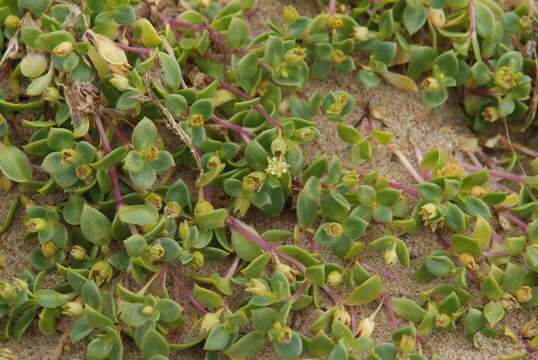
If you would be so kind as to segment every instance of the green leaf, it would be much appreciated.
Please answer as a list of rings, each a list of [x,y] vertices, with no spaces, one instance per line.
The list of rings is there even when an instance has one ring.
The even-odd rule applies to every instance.
[[[35,299],[38,305],[47,308],[54,308],[58,307],[62,305],[66,302],[66,297],[63,295],[53,290],[49,289],[44,289],[36,292],[34,294]]]
[[[504,309],[501,303],[497,301],[489,301],[484,307],[484,315],[490,326],[493,327],[504,317],[505,313]]]
[[[360,143],[363,139],[361,135],[358,130],[351,126],[343,124],[337,124],[337,129],[339,137],[345,142],[351,144],[356,144]]]
[[[486,5],[479,1],[474,2],[476,25],[476,29],[478,34],[482,37],[487,39],[491,39],[495,33],[495,17],[492,11]]]
[[[140,120],[133,130],[132,137],[131,137],[133,145],[136,150],[142,150],[147,148],[155,143],[158,135],[156,125],[149,119],[145,117],[141,121]]]
[[[224,349],[228,343],[230,339],[232,334],[227,330],[224,324],[219,324],[214,326],[209,333],[204,345],[204,350],[211,350],[215,351]]]
[[[170,347],[168,343],[164,337],[155,330],[149,329],[145,334],[141,341],[140,348],[144,356],[148,358],[154,355],[161,355],[168,356],[170,351]]]
[[[202,304],[208,307],[219,308],[224,307],[224,299],[217,293],[205,288],[198,286],[196,283],[193,289],[192,294],[196,300],[197,300]]]
[[[119,217],[121,221],[128,224],[145,225],[152,224],[156,222],[159,215],[155,208],[149,205],[131,205],[127,206],[124,206],[119,209]]]
[[[368,303],[376,299],[379,295],[381,291],[382,281],[379,275],[374,275],[359,286],[350,294],[346,297],[345,302],[350,305],[363,305]]]
[[[404,9],[403,16],[403,22],[406,29],[411,36],[419,30],[419,29],[423,27],[426,21],[428,14],[427,10],[424,6],[418,5],[420,6],[408,6]]]
[[[232,51],[236,49],[240,48],[245,45],[248,40],[248,26],[245,21],[238,17],[233,17],[230,22],[230,24],[226,33],[226,44]]]
[[[172,90],[176,90],[179,88],[181,80],[181,70],[178,61],[172,56],[163,52],[159,52],[159,58],[162,64],[162,78],[165,84]]]
[[[0,142],[0,171],[8,178],[16,182],[29,182],[32,178],[32,168],[29,159],[23,151],[13,146],[4,144]]]
[[[424,309],[414,302],[406,298],[393,298],[392,302],[394,309],[397,315],[406,320],[413,321],[421,321],[426,313]]]
[[[86,349],[86,354],[90,360],[100,360],[104,359],[109,356],[112,350],[113,343],[103,338],[94,338],[88,345]]]
[[[102,213],[98,210],[86,204],[84,204],[81,215],[80,224],[80,229],[85,238],[92,243],[100,246],[110,242],[111,238],[111,227],[112,225],[109,219]]]
[[[232,358],[248,358],[256,353],[261,350],[265,342],[264,337],[260,332],[255,331],[249,333],[242,337],[227,350],[225,354]]]

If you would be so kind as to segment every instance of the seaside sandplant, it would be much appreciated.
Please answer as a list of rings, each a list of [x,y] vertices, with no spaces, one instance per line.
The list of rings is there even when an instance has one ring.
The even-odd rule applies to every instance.
[[[17,208],[24,207],[25,240],[35,246],[26,258],[30,269],[0,283],[0,316],[3,338],[21,338],[34,322],[45,336],[63,328],[65,341],[84,342],[88,359],[123,359],[125,343],[134,344],[147,360],[173,359],[173,352],[197,347],[206,359],[249,359],[269,344],[281,358],[327,357],[333,360],[441,359],[435,353],[425,357],[419,345],[430,333],[462,329],[479,348],[481,337],[507,336],[521,343],[525,351],[510,358],[529,356],[538,349],[538,330],[531,322],[516,331],[500,325],[504,315],[518,308],[530,309],[538,305],[538,155],[530,149],[513,144],[525,157],[504,164],[470,147],[463,151],[474,163],[468,164],[436,147],[419,159],[418,170],[400,150],[390,132],[374,128],[381,116],[370,110],[367,135],[343,122],[359,104],[351,93],[337,89],[327,93],[307,92],[309,78],[323,78],[334,71],[353,72],[368,88],[383,80],[408,91],[419,91],[428,107],[440,106],[448,97],[448,87],[460,90],[471,127],[480,131],[499,119],[522,118],[524,129],[535,123],[537,97],[532,85],[536,70],[534,6],[529,2],[508,13],[490,1],[364,2],[329,1],[327,9],[312,19],[302,15],[291,5],[283,9],[282,24],[269,20],[269,31],[253,34],[248,16],[254,12],[255,0],[183,1],[163,8],[150,2],[61,2],[22,0],[0,6],[4,47],[0,71],[5,87],[0,104],[0,192],[21,191],[9,208],[0,232],[8,231]],[[406,238],[421,229],[431,233],[442,247],[422,257],[413,277],[416,282],[442,281],[414,300],[389,294],[385,282],[402,280],[389,267],[412,265]],[[301,150],[320,135],[316,121],[331,121],[344,145],[351,148],[349,159],[323,155],[307,163]],[[381,146],[395,156],[417,184],[410,187],[390,180],[378,171],[363,170]],[[292,231],[274,228],[259,234],[252,221],[254,215],[280,215],[292,208],[298,221]],[[390,344],[373,341],[377,313],[387,311],[392,331]],[[385,268],[374,268],[361,256],[369,247],[384,260]],[[293,313],[310,310],[313,320],[306,326],[296,326]],[[514,172],[516,161],[525,163],[529,156],[529,174]],[[42,285],[47,273],[57,274],[58,283],[47,288]],[[382,229],[382,235],[367,243],[372,228]],[[14,358],[8,349],[0,349],[0,358]],[[499,236],[498,229],[514,231],[508,236]],[[44,201],[54,193],[58,202]],[[487,159],[485,167],[474,153]]]

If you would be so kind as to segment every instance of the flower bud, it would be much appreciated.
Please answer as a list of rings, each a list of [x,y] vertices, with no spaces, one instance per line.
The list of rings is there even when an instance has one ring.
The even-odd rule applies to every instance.
[[[218,156],[211,156],[207,162],[207,166],[209,170],[210,169],[216,168],[221,165],[223,164]]]
[[[299,12],[297,10],[294,6],[290,5],[287,6],[283,8],[282,16],[287,24],[291,24],[295,22],[300,16]]]
[[[29,229],[27,230],[33,233],[34,233],[38,232],[46,227],[47,224],[45,220],[41,218],[32,218],[25,221],[25,226]]]
[[[370,36],[368,27],[363,26],[354,26],[353,29],[352,35],[354,40],[362,42],[369,40]]]
[[[113,273],[113,269],[111,265],[105,260],[101,260],[94,264],[91,268],[90,273],[90,277],[95,280],[98,285],[108,282],[112,279]]]
[[[428,203],[420,207],[419,214],[420,214],[423,221],[433,220],[439,216],[440,216],[440,212],[436,205],[432,203]]]
[[[58,45],[53,49],[53,53],[59,57],[64,58],[70,55],[74,51],[74,47],[73,43],[68,41],[64,41]]]
[[[339,308],[335,310],[333,314],[333,319],[341,322],[346,326],[350,326],[351,322],[351,315],[346,310],[342,308]]]
[[[451,317],[449,315],[445,314],[438,314],[436,317],[435,322],[435,326],[441,328],[447,328],[451,321]]]
[[[474,258],[471,254],[465,253],[463,253],[458,256],[461,263],[465,268],[471,271],[476,272],[479,268]]]
[[[146,195],[144,199],[144,203],[151,206],[152,207],[156,210],[159,211],[161,210],[163,206],[163,202],[162,197],[158,194],[154,192],[151,192]]]
[[[386,265],[391,265],[395,264],[398,258],[396,250],[396,245],[395,243],[392,247],[384,252],[384,261]]]
[[[400,342],[399,347],[401,353],[406,354],[411,354],[415,349],[416,344],[416,340],[413,336],[403,335]]]
[[[335,50],[334,50],[331,58],[332,62],[337,65],[343,63],[346,59],[346,55],[341,50],[337,49]]]
[[[285,55],[285,61],[287,64],[294,65],[299,63],[303,61],[306,57],[307,53],[306,54],[306,49],[299,47],[295,47],[295,48],[288,50]]]
[[[196,216],[196,214],[199,214],[200,215],[208,213],[215,210],[215,209],[212,204],[205,200],[201,200],[196,203],[194,211]]]
[[[82,261],[88,259],[89,257],[84,247],[78,245],[74,245],[70,252],[70,255],[75,259],[79,261]]]
[[[429,8],[428,11],[428,18],[434,27],[439,28],[444,27],[446,22],[446,19],[445,14],[443,9]]]
[[[525,286],[520,287],[516,292],[516,297],[519,303],[520,302],[521,303],[530,301],[532,298],[532,291],[531,287],[525,285]]]
[[[293,131],[294,136],[298,137],[302,142],[307,143],[311,142],[316,138],[317,134],[312,128],[308,127],[303,127],[305,128],[298,129]]]
[[[2,282],[0,285],[0,297],[3,299],[14,299],[16,295],[15,287],[10,283],[6,282]]]
[[[355,170],[351,170],[346,172],[342,179],[341,185],[347,187],[352,187],[358,184],[359,180],[359,176]]]
[[[291,282],[295,282],[296,280],[296,274],[299,272],[288,265],[278,262],[275,268],[275,271],[280,272],[285,275],[286,278]]]
[[[327,277],[327,281],[328,285],[332,286],[336,286],[342,283],[343,279],[341,272],[335,270],[335,271],[330,272]]]
[[[375,323],[373,318],[372,317],[368,317],[366,318],[361,320],[358,327],[358,336],[363,337],[370,337],[375,327]]]
[[[160,260],[163,255],[164,257],[165,251],[161,244],[153,244],[153,245],[149,247],[148,261],[152,262]]]
[[[164,214],[166,218],[170,219],[174,219],[179,217],[183,211],[183,207],[176,202],[172,201],[169,201],[164,208]]]
[[[187,241],[189,240],[191,236],[191,232],[189,223],[186,219],[179,224],[178,232],[180,237],[183,241]]]
[[[287,146],[286,141],[279,137],[272,141],[271,146],[271,150],[274,155],[278,157],[279,157],[283,156],[286,152],[287,150]]]
[[[7,16],[4,21],[5,26],[12,28],[16,28],[19,24],[20,23],[20,19],[18,16],[9,14],[11,15],[9,15]]]
[[[75,151],[72,149],[63,149],[61,153],[61,162],[65,164],[69,164],[75,161]]]
[[[239,197],[234,200],[232,212],[235,217],[241,218],[245,216],[248,211],[250,207],[251,203],[247,198],[241,197]]]
[[[483,116],[484,121],[491,123],[495,122],[499,119],[499,115],[498,110],[496,107],[492,106],[488,106],[481,112],[482,118]]]
[[[189,118],[188,122],[191,127],[196,128],[203,127],[204,125],[204,120],[202,115],[198,114],[192,114]]]
[[[83,306],[80,302],[76,301],[71,301],[63,305],[62,309],[62,313],[65,315],[72,317],[78,317],[83,315],[84,311]]]
[[[113,74],[109,81],[117,90],[122,91],[126,90],[130,88],[129,79],[121,75],[115,74]]]
[[[343,227],[341,224],[334,222],[330,222],[324,229],[325,234],[333,238],[337,238],[343,235]]]
[[[195,267],[200,268],[204,266],[205,260],[204,255],[199,251],[194,251],[192,255],[193,255],[191,262]]]
[[[519,21],[519,25],[524,29],[531,29],[533,20],[532,19],[529,15],[524,15],[520,17]]]
[[[423,89],[427,92],[431,92],[436,91],[439,87],[440,85],[437,79],[433,77],[428,77],[422,81],[421,85]]]
[[[52,257],[55,253],[57,249],[57,248],[53,242],[52,241],[48,241],[46,242],[41,244],[41,251],[43,255],[44,256],[48,258]]]
[[[19,65],[21,72],[25,77],[30,78],[35,78],[43,74],[47,69],[48,62],[47,61],[47,57],[43,54],[34,52],[30,52],[22,59]]]
[[[461,176],[465,174],[465,173],[464,169],[459,166],[456,162],[452,161],[450,161],[441,168],[436,171],[437,176]]]
[[[249,281],[248,285],[245,289],[245,291],[252,293],[254,295],[266,295],[270,294],[270,291],[268,287],[261,280],[254,278]]]
[[[92,175],[93,171],[91,167],[88,165],[84,164],[76,167],[75,172],[76,176],[83,181],[89,179]]]
[[[18,291],[29,290],[29,285],[27,281],[23,279],[19,278],[15,278],[14,280],[14,284],[16,288]]]
[[[143,158],[150,161],[154,161],[158,159],[159,157],[159,151],[158,147],[154,145],[150,145],[145,149],[143,149],[142,154]]]
[[[208,313],[204,315],[200,324],[200,329],[202,333],[204,333],[208,332],[214,327],[220,323],[219,319],[219,315],[214,313]]]
[[[291,340],[293,336],[293,332],[291,328],[287,327],[281,327],[281,328],[277,330],[277,333],[276,338],[279,343],[289,343]]]
[[[337,13],[333,13],[329,15],[328,22],[328,26],[334,29],[337,29],[342,27],[343,25],[343,20],[341,15]]]
[[[511,89],[517,85],[517,81],[520,75],[515,73],[508,67],[504,66],[499,69],[495,72],[494,79],[496,84],[503,89],[507,90]]]
[[[142,314],[147,316],[153,314],[155,310],[154,307],[150,306],[146,306],[142,308]]]
[[[258,171],[251,173],[243,178],[242,183],[242,188],[244,191],[251,192],[259,192],[263,187],[265,183],[267,177],[265,173]]]
[[[490,190],[484,187],[475,185],[470,189],[469,194],[474,197],[481,198],[482,198],[487,195],[491,192]]]
[[[58,89],[54,87],[47,87],[43,92],[43,99],[46,101],[50,102],[54,102],[58,101],[61,97]]]

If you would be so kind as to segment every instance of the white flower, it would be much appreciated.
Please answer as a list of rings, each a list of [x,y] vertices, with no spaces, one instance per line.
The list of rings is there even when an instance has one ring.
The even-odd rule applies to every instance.
[[[265,170],[268,174],[276,176],[280,178],[283,174],[287,173],[289,168],[289,164],[282,160],[277,158],[278,157],[274,157],[272,158],[268,158],[268,165],[266,169]]]

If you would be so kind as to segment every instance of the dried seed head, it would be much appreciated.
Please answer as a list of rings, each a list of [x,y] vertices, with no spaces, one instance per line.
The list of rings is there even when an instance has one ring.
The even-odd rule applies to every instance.
[[[340,64],[346,60],[346,55],[341,50],[337,49],[333,51],[332,57],[331,59],[334,64]]]
[[[444,27],[446,22],[446,19],[445,14],[443,9],[429,8],[428,11],[428,18],[434,27],[439,28]]]
[[[341,322],[346,326],[350,326],[352,319],[351,320],[351,315],[346,310],[342,308],[339,308],[335,310],[333,316],[334,320],[337,320]]]
[[[381,308],[383,304],[381,301],[380,303],[374,312],[368,317],[360,321],[358,329],[358,336],[370,337],[372,334],[374,330],[375,326],[375,318],[377,314]]]
[[[288,50],[285,55],[285,62],[291,65],[297,64],[303,61],[307,55],[306,50],[306,49],[299,47],[295,47],[295,48]]]
[[[352,35],[354,40],[362,42],[369,40],[370,36],[368,27],[363,26],[354,26],[353,29]]]
[[[342,236],[343,232],[343,226],[340,224],[335,222],[331,222],[333,223],[329,223],[324,229],[324,231],[329,237],[336,238]]]
[[[248,192],[259,192],[263,187],[265,183],[267,177],[265,173],[258,171],[256,172],[251,173],[243,178],[242,183],[242,189]]]
[[[258,279],[254,278],[249,281],[248,285],[245,289],[245,291],[252,293],[254,295],[266,295],[270,293],[270,292],[267,286],[260,280]]]
[[[53,50],[54,54],[61,58],[64,58],[68,56],[73,53],[74,49],[74,47],[73,43],[68,41],[64,41],[56,46]]]
[[[299,12],[297,10],[294,6],[290,5],[289,5],[283,8],[282,15],[286,23],[291,24],[295,22],[300,16]]]
[[[179,217],[183,211],[183,209],[181,205],[180,205],[176,202],[171,201],[166,204],[166,205],[164,209],[164,215],[169,219],[174,219]]]
[[[483,116],[484,121],[491,123],[496,122],[499,118],[499,113],[497,107],[492,106],[488,106],[481,112],[482,118]]]
[[[343,275],[338,271],[331,271],[327,277],[327,281],[328,285],[332,286],[336,286],[342,283],[343,279]]]
[[[9,27],[10,28],[15,28],[19,25],[20,21],[20,19],[18,16],[9,14],[11,15],[9,15],[7,16],[4,21],[5,26]]]
[[[275,176],[279,178],[284,174],[288,173],[289,165],[285,161],[275,157],[271,158],[268,158],[268,165],[266,169],[265,168],[266,173]]]
[[[439,87],[440,85],[437,79],[433,77],[428,77],[422,81],[421,86],[426,92],[431,92],[436,91]]]
[[[162,197],[158,194],[154,192],[151,192],[146,195],[144,199],[144,203],[151,206],[152,207],[156,210],[159,211],[161,210],[163,206],[163,202]]]
[[[516,86],[520,75],[515,73],[507,66],[504,66],[497,70],[494,77],[495,82],[498,86],[505,90],[509,90]]]
[[[55,253],[57,249],[57,248],[53,242],[52,241],[48,241],[46,242],[41,244],[41,251],[43,255],[44,256],[48,258],[52,257]]]
[[[75,172],[77,177],[82,180],[86,180],[90,178],[92,175],[93,171],[91,167],[88,165],[84,164],[76,167]]]
[[[337,13],[334,13],[329,15],[328,24],[328,26],[334,29],[337,29],[342,27],[343,25],[343,19],[341,15]]]
[[[70,255],[75,259],[79,261],[82,261],[88,259],[89,257],[84,247],[78,245],[74,245],[70,252]]]
[[[532,338],[538,336],[538,329],[536,326],[536,320],[531,320],[523,324],[519,330],[519,332],[523,338]]]
[[[78,317],[83,315],[84,314],[84,310],[83,306],[80,302],[76,301],[71,301],[63,305],[62,309],[62,313],[67,316],[74,317]]]
[[[532,298],[532,288],[526,285],[521,287],[516,291],[516,296],[517,300],[521,303],[530,301]]]

